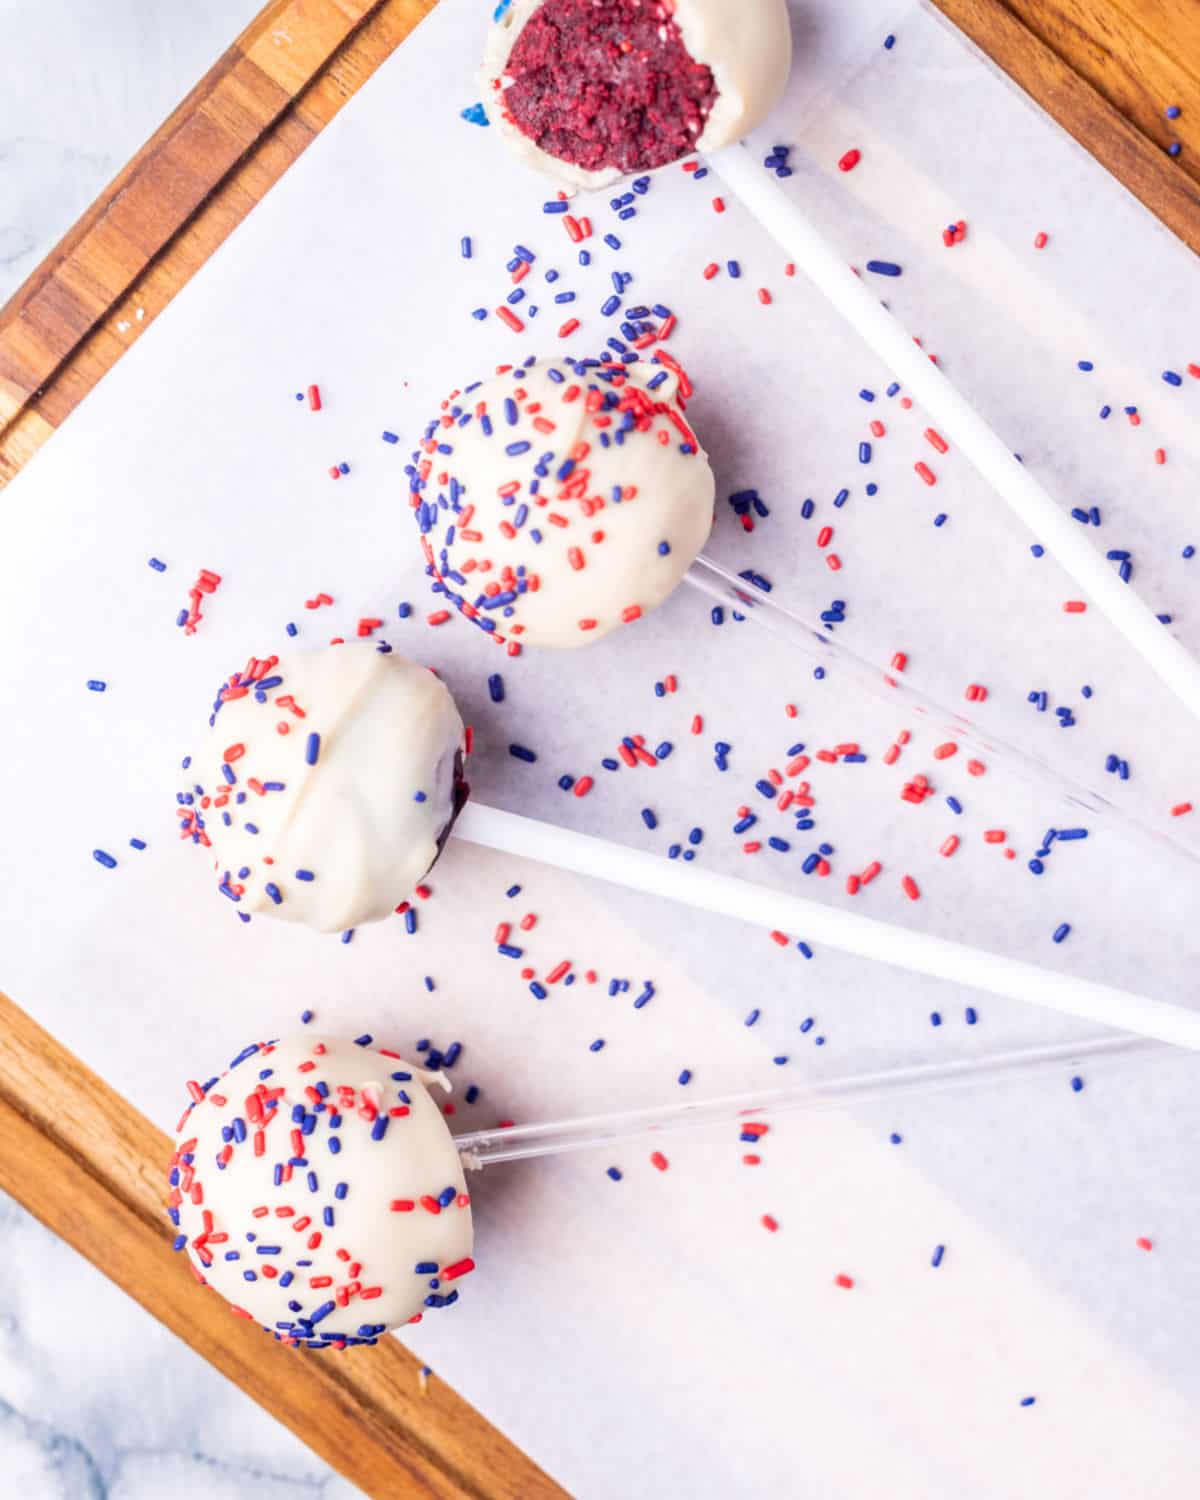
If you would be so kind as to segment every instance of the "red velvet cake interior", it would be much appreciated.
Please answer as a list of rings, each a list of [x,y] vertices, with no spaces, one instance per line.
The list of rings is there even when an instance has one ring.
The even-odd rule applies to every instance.
[[[711,69],[690,57],[672,13],[674,6],[661,0],[546,0],[524,26],[510,54],[505,73],[512,83],[504,92],[505,107],[520,130],[547,154],[588,170],[616,169],[624,173],[651,170],[681,158],[695,147],[718,93]]]

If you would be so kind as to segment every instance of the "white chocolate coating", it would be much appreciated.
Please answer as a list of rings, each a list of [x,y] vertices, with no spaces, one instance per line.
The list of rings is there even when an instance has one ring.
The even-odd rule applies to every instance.
[[[567,648],[589,644],[659,605],[674,590],[698,554],[712,527],[715,482],[707,458],[683,416],[678,369],[643,363],[605,373],[550,359],[465,389],[429,427],[409,469],[413,503],[428,563],[452,603],[493,635],[531,645]]]
[[[191,1263],[204,1280],[237,1309],[286,1341],[313,1344],[367,1341],[424,1313],[456,1301],[459,1278],[472,1270],[473,1224],[461,1162],[441,1110],[425,1084],[445,1077],[415,1068],[398,1056],[345,1040],[304,1035],[247,1049],[220,1078],[212,1080],[182,1119],[170,1168],[170,1211]]]
[[[260,680],[272,685],[264,691],[239,677],[216,711],[202,749],[186,772],[184,831],[211,849],[220,888],[243,913],[265,913],[330,933],[388,917],[432,866],[456,809],[456,762],[461,766],[465,730],[449,691],[430,671],[372,643],[353,642],[277,659]]]
[[[719,93],[695,148],[702,153],[715,151],[740,139],[763,123],[782,97],[791,68],[792,44],[787,0],[676,0],[674,18],[690,56],[711,69]],[[627,176],[616,168],[593,172],[547,154],[517,126],[500,104],[507,61],[518,36],[544,0],[514,0],[509,10],[488,28],[482,72],[482,97],[489,120],[516,155],[552,178],[561,187],[600,191]]]

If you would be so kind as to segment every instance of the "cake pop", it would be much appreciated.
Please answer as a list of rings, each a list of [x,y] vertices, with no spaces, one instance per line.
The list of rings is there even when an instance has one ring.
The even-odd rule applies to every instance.
[[[791,63],[791,32],[785,0],[516,0],[499,8],[488,35],[484,63],[484,96],[488,113],[515,152],[562,183],[592,189],[605,187],[623,176],[659,168],[696,150],[710,151],[733,142],[761,123],[783,94]]]
[[[193,1098],[180,1123],[169,1169],[169,1216],[198,1276],[230,1302],[234,1312],[257,1322],[285,1342],[316,1348],[375,1342],[381,1333],[458,1301],[457,1281],[474,1268],[472,1216],[460,1158],[442,1113],[427,1089],[432,1082],[450,1090],[444,1074],[424,1071],[362,1036],[356,1042],[305,1035],[246,1047],[219,1077],[187,1086]]]
[[[388,917],[432,866],[466,797],[464,727],[448,689],[430,671],[375,643],[355,642],[282,657],[255,658],[220,686],[201,755],[184,761],[188,784],[180,794],[182,835],[212,851],[220,890],[244,916],[262,912],[330,933]]]
[[[683,413],[691,386],[678,364],[662,350],[652,363],[632,366],[558,360],[532,362],[455,394],[426,428],[409,468],[410,494],[434,586],[467,617],[498,640],[558,647],[586,645],[657,607],[682,580],[711,530],[715,487],[712,469]]]

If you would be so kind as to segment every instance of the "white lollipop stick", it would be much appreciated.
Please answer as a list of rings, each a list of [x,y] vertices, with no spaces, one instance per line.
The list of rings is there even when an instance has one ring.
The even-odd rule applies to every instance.
[[[559,1121],[475,1131],[454,1139],[465,1167],[475,1171],[491,1164],[557,1155],[620,1141],[654,1137],[664,1132],[691,1131],[784,1112],[858,1106],[912,1094],[942,1092],[1010,1078],[1022,1079],[1085,1064],[1110,1063],[1134,1057],[1179,1056],[1153,1042],[1123,1036],[1080,1044],[1048,1046],[964,1060],[855,1075],[841,1080],[809,1082],[788,1088]]]
[[[470,801],[454,826],[456,838],[745,922],[761,930],[779,930],[884,963],[1026,1002],[1194,1050],[1200,1050],[1200,1013],[1172,1004],[844,911],[732,877],[710,872],[695,864],[685,864]]]
[[[848,322],[973,465],[1194,716],[1200,719],[1200,664],[1169,632],[1134,590],[1124,583],[1064,510],[924,352],[805,215],[801,207],[755,159],[744,144],[736,144],[712,154],[709,162],[739,199]]]

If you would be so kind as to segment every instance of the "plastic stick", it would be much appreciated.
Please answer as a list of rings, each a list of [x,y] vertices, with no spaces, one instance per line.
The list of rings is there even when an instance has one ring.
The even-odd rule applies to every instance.
[[[943,437],[954,444],[1064,568],[1091,602],[1101,611],[1196,718],[1200,718],[1200,663],[1173,637],[1147,605],[1090,543],[1083,531],[932,361],[879,300],[878,290],[861,279],[809,219],[794,195],[786,192],[775,177],[761,167],[745,144],[729,146],[711,156],[711,165],[750,212],[849,323],[938,426]]]
[[[744,922],[764,931],[777,930],[894,966],[1015,999],[1194,1050],[1200,1050],[1200,1014],[1171,1003],[859,915],[708,870],[694,863],[685,864],[471,801],[455,823],[454,834],[460,839]]]
[[[625,1140],[654,1137],[664,1132],[689,1131],[787,1112],[852,1107],[916,1093],[934,1093],[1078,1067],[1144,1057],[1178,1056],[1155,1042],[1125,1037],[1072,1045],[1048,1046],[938,1064],[927,1064],[857,1075],[838,1080],[808,1082],[789,1088],[559,1121],[477,1131],[455,1138],[465,1167],[476,1170],[491,1164],[557,1155]]]

